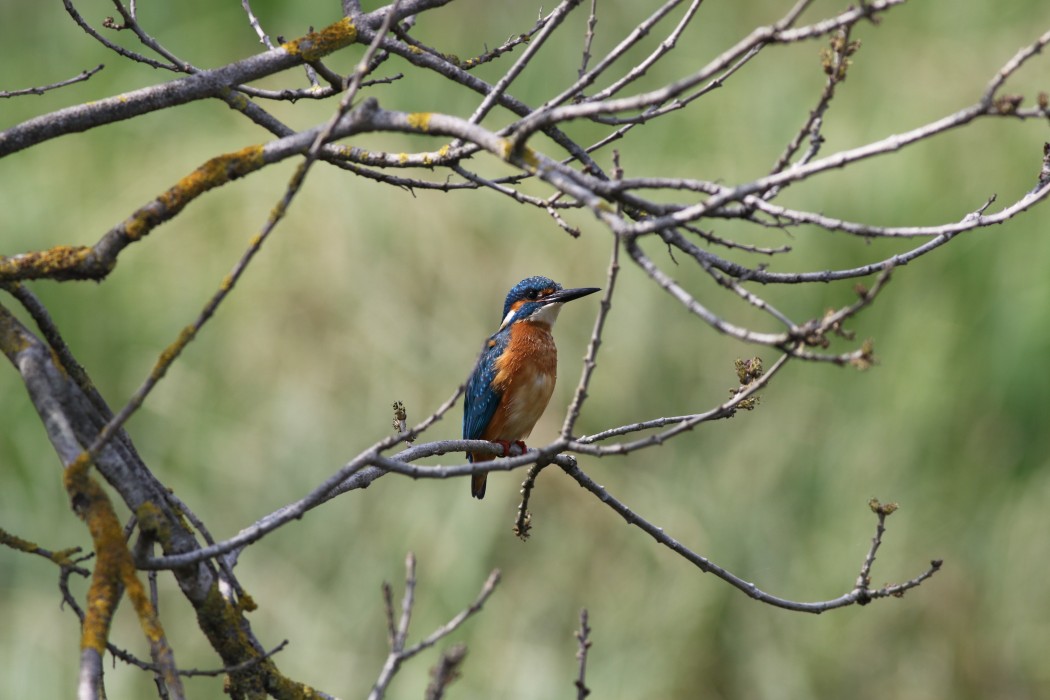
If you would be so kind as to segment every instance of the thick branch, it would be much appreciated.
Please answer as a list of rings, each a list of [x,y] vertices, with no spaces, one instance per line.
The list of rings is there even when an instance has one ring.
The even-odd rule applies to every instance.
[[[217,69],[205,71],[184,78],[61,110],[26,121],[0,133],[0,158],[61,135],[85,131],[95,127],[131,118],[154,111],[210,97],[217,97],[234,86],[253,81],[329,54],[354,42],[357,37],[357,27],[348,19],[344,18],[323,29],[286,43],[277,48]]]

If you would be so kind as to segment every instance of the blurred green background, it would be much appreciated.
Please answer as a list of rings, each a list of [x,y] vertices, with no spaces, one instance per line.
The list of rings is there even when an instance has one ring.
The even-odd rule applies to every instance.
[[[415,481],[393,476],[331,502],[252,547],[240,557],[239,578],[260,605],[251,620],[264,645],[291,640],[276,661],[289,676],[349,699],[368,693],[387,650],[379,584],[390,579],[400,594],[405,552],[417,553],[419,581],[412,639],[420,639],[472,600],[491,568],[503,570],[503,582],[483,611],[453,636],[471,650],[450,698],[574,698],[577,613],[586,606],[593,630],[587,682],[597,698],[1050,698],[1050,551],[1048,406],[1050,211],[1045,204],[1006,225],[967,234],[897,273],[882,298],[850,326],[875,342],[879,365],[867,372],[795,363],[766,390],[758,409],[623,459],[581,459],[581,467],[616,496],[697,551],[777,596],[823,600],[850,590],[874,529],[868,498],[899,501],[872,576],[876,585],[908,579],[943,557],[943,572],[903,598],[811,616],[765,607],[667,552],[554,470],[543,474],[532,503],[534,534],[524,545],[510,533],[522,473],[493,475],[485,501],[471,501],[465,480]],[[538,211],[488,192],[410,194],[319,166],[244,280],[127,427],[151,468],[222,538],[306,492],[389,430],[392,401],[403,400],[413,421],[431,412],[467,374],[481,339],[496,327],[505,289],[527,274],[546,274],[570,285],[603,285],[611,238],[588,214],[567,215],[584,233],[574,241]],[[209,194],[126,252],[105,283],[33,284],[111,405],[122,406],[164,348],[196,314],[262,224],[295,165],[290,161]],[[210,157],[269,138],[224,105],[212,100],[54,140],[2,161],[0,254],[93,242],[132,211]],[[1009,3],[911,3],[856,31],[864,44],[826,119],[824,155],[909,129],[971,104],[1003,62],[1050,26],[1046,2],[1015,0]],[[1034,184],[1048,125],[988,119],[899,154],[833,173],[784,193],[778,202],[881,225],[936,224],[960,219],[994,194],[1009,204]],[[768,50],[719,91],[618,143],[628,176],[690,176],[734,183],[763,175],[806,116],[820,90],[819,41]],[[691,317],[626,263],[580,432],[712,407],[734,386],[733,359],[767,353],[725,339]],[[44,95],[0,101],[0,129],[45,112],[169,79],[167,74],[119,60],[81,33],[55,3],[0,3],[1,90],[47,84],[105,62],[93,80]],[[41,559],[0,549],[0,697],[71,697],[79,639],[75,616],[59,607],[56,567]],[[15,371],[0,371],[0,526],[51,549],[90,544],[84,528],[68,509],[56,459]],[[218,66],[261,50],[238,4],[197,1],[139,4],[142,21],[165,45],[201,67]],[[422,18],[415,35],[444,51],[470,57],[533,25],[539,3],[460,0]],[[639,87],[688,74],[759,24],[773,23],[793,1],[710,1],[669,57]],[[903,248],[804,230],[760,236],[720,223],[714,232],[796,249],[773,270],[821,269],[879,259]],[[536,105],[576,76],[586,13],[578,10],[511,91]],[[567,308],[558,327],[562,381],[533,442],[557,434],[598,304],[585,300]],[[479,98],[428,74],[371,90],[385,107],[469,115]],[[172,580],[162,576],[162,616],[183,668],[218,666]],[[252,5],[270,34],[292,37],[337,18],[338,2],[256,2]],[[756,290],[800,320],[852,301],[852,282],[839,285]],[[756,316],[651,244],[654,259],[713,308],[743,323]],[[611,48],[656,2],[600,2],[595,54]],[[112,698],[153,697],[152,680],[138,669],[106,667]],[[389,697],[421,698],[435,650],[403,668]],[[305,129],[328,117],[333,103],[271,106],[290,125]],[[437,149],[442,143],[380,134],[354,143],[371,150]],[[1008,93],[1050,89],[1044,57],[1011,82]],[[133,617],[121,608],[112,640],[147,656]],[[191,697],[221,697],[219,679],[187,682]],[[459,407],[426,437],[459,437]],[[78,5],[95,24],[115,11],[97,0]],[[330,61],[346,71],[361,53],[355,46]],[[480,156],[469,165],[491,175],[508,171]],[[818,1],[805,18],[824,16],[844,4]],[[583,141],[602,132],[574,124],[569,133]],[[301,84],[301,73],[287,73],[266,85]],[[495,81],[506,62],[477,71]],[[658,29],[634,60],[664,38]],[[381,76],[405,69],[392,59]]]

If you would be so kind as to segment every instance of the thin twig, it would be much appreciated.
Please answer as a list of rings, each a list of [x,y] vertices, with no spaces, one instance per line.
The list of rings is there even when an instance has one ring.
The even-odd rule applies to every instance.
[[[837,598],[814,602],[794,601],[767,593],[755,585],[724,569],[698,554],[664,532],[663,528],[658,527],[636,513],[585,474],[577,467],[571,467],[566,473],[621,516],[630,525],[635,525],[651,536],[658,543],[670,549],[705,573],[711,573],[760,602],[793,611],[819,614],[831,610],[890,596],[898,596],[920,584],[939,570],[941,563],[937,560],[932,561],[930,568],[918,576],[904,583],[885,587],[875,591],[857,587]]]
[[[0,90],[0,98],[7,98],[28,95],[41,95],[48,91],[61,88],[76,83],[88,80],[104,68],[104,64],[100,64],[94,68],[85,70],[71,78],[46,85],[10,91]]]
[[[606,321],[612,308],[612,298],[616,288],[616,283],[620,268],[619,260],[620,238],[614,237],[606,279],[605,288],[596,317],[590,340],[587,347],[580,378],[565,417],[560,435],[565,439],[570,439],[587,396],[587,392],[597,366],[597,357]]]
[[[459,670],[467,652],[467,647],[463,644],[457,644],[442,652],[439,662],[430,670],[431,680],[424,695],[424,700],[443,700],[445,689],[459,677]]]
[[[274,46],[267,33],[263,30],[257,17],[252,10],[249,0],[241,0],[242,7],[247,15],[250,25],[256,33],[261,43],[265,45],[268,49],[273,49]]]
[[[517,510],[514,524],[512,530],[519,539],[525,541],[530,537],[532,516],[528,508],[530,498],[540,472],[549,464],[541,464],[537,463],[528,470],[520,491],[521,499]]]
[[[574,684],[577,690],[577,700],[584,700],[592,692],[586,685],[586,664],[589,650],[592,644],[590,637],[591,630],[588,619],[588,612],[585,607],[580,613],[580,628],[575,634],[578,644],[576,656],[578,667],[577,677]]]
[[[394,632],[390,642],[390,650],[377,679],[368,696],[368,700],[379,700],[384,697],[390,683],[403,663],[436,643],[453,632],[471,616],[479,611],[492,593],[501,578],[499,570],[492,571],[475,600],[466,608],[423,640],[411,646],[406,646],[409,622],[414,604],[415,570],[415,557],[410,552],[406,558],[406,581],[405,594],[402,600],[402,612],[396,629],[390,628]],[[392,602],[387,597],[389,587],[384,587],[384,604],[390,616],[393,610]]]

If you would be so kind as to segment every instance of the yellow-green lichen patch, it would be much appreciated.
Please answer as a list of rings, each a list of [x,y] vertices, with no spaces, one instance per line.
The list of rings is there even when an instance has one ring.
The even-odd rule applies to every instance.
[[[428,112],[420,112],[418,113],[411,113],[407,115],[407,121],[410,127],[419,131],[424,132],[429,131],[429,125],[432,115]]]
[[[148,206],[139,209],[130,216],[123,224],[123,230],[126,237],[130,240],[139,240],[153,229],[162,220],[152,208]]]
[[[74,566],[73,557],[81,552],[80,547],[71,547],[59,551],[53,552],[51,558],[53,562],[60,566]]]
[[[284,217],[287,211],[287,206],[284,201],[280,201],[271,208],[269,215],[268,223],[272,224],[275,223]]]
[[[62,360],[54,347],[49,347],[49,354],[51,363],[57,372],[59,372],[64,379],[70,378],[66,368],[63,364]]]
[[[0,544],[25,553],[40,555],[63,567],[74,567],[73,556],[81,551],[79,547],[73,547],[53,552],[47,550],[41,547],[34,542],[19,537],[0,528]]]
[[[364,164],[372,164],[377,161],[377,157],[371,152],[367,150],[355,147],[353,147],[349,155],[349,159],[354,162]]]
[[[122,567],[122,580],[126,588],[128,596],[137,612],[141,629],[153,647],[164,647],[165,633],[147,592],[135,574],[129,553],[127,560]]]
[[[179,506],[177,501],[169,502],[169,511],[176,519],[181,528],[187,531],[191,531],[193,528],[182,509]]]
[[[227,87],[223,89],[222,96],[230,107],[232,109],[243,112],[248,106],[251,103],[245,94],[231,89]]]
[[[515,145],[513,141],[509,139],[503,139],[500,145],[500,151],[501,149],[500,157],[507,162],[512,162],[516,153]]]
[[[535,170],[538,168],[539,162],[536,152],[530,147],[526,146],[521,149],[521,157],[526,166],[528,166],[530,170]]]
[[[20,354],[31,346],[34,340],[14,315],[0,304],[0,351],[14,363]]]
[[[169,524],[159,507],[151,501],[144,501],[136,510],[136,516],[140,531],[149,534],[156,542],[168,542],[171,535]]]
[[[79,454],[66,468],[64,475],[64,481],[68,492],[72,484],[77,483],[82,479],[86,477],[88,471],[92,465],[92,461],[89,454],[86,451]]]
[[[75,271],[83,265],[93,249],[85,246],[69,246],[61,245],[42,251],[36,251],[8,257],[0,257],[0,280],[11,280],[49,278],[60,279],[78,276]],[[79,276],[88,276],[85,272]],[[112,269],[111,264],[106,269]]]
[[[212,585],[204,601],[197,611],[199,625],[216,651],[227,665],[236,665],[258,657],[259,653],[254,647],[246,629],[246,625],[241,611],[223,596],[217,582]],[[243,696],[262,695],[267,687],[281,679],[272,659],[266,658],[231,674],[226,682]],[[239,695],[230,693],[234,698]]]
[[[192,325],[184,327],[180,332],[179,337],[162,352],[150,375],[152,379],[157,380],[163,377],[170,365],[187,344],[192,341],[196,334],[196,328]]]
[[[149,233],[159,224],[174,217],[191,201],[204,192],[260,169],[265,163],[262,145],[253,145],[235,152],[224,154],[211,159],[183,178],[152,202],[139,209],[123,223],[123,230],[128,240],[137,240]]]
[[[125,544],[122,527],[117,519],[109,500],[98,484],[87,472],[91,462],[84,452],[65,470],[64,481],[74,509],[87,525],[93,541],[96,557],[92,581],[87,594],[85,616],[82,626],[81,649],[93,649],[102,655],[105,651],[111,620],[121,594],[122,572],[125,556],[130,566],[130,555]]]
[[[337,156],[344,159],[354,159],[354,154],[357,149],[340,144],[331,144],[327,147],[334,150]]]
[[[7,546],[17,550],[29,553],[33,553],[41,549],[34,543],[16,536],[0,528],[0,545]]]
[[[229,292],[233,287],[235,283],[235,277],[231,274],[226,274],[220,284],[220,290],[223,292]],[[250,247],[255,248],[261,243],[260,236],[257,234],[252,237],[250,243]]]
[[[347,16],[324,28],[283,44],[282,48],[292,55],[301,57],[304,62],[315,61],[354,42],[357,35],[357,30],[352,20]]]
[[[264,163],[262,146],[255,145],[213,158],[182,179],[158,198],[170,214],[177,213],[190,201],[204,192],[259,169]]]
[[[538,168],[539,162],[538,156],[534,150],[528,146],[522,145],[515,147],[515,142],[510,139],[503,139],[501,146],[501,157],[506,161],[517,165],[531,172],[535,172]]]
[[[240,610],[246,613],[255,611],[258,607],[257,603],[254,600],[248,593],[242,592],[238,599],[238,605]]]
[[[259,659],[260,653],[253,644],[243,612],[254,610],[256,606],[250,595],[242,594],[238,604],[234,604],[222,594],[216,581],[209,590],[204,601],[197,611],[199,626],[227,666],[242,665],[241,669],[230,673],[226,680],[227,693],[232,697],[261,697],[265,695],[277,698],[308,698],[321,697],[309,686],[294,681],[281,674],[272,658]],[[244,663],[254,660],[251,664]]]

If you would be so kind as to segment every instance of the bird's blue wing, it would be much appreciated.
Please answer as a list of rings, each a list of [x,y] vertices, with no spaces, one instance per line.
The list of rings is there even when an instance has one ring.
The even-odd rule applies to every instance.
[[[465,396],[463,423],[463,439],[480,439],[496,411],[502,395],[491,387],[496,374],[496,361],[504,351],[509,340],[509,328],[491,337],[478,365],[468,381]]]

